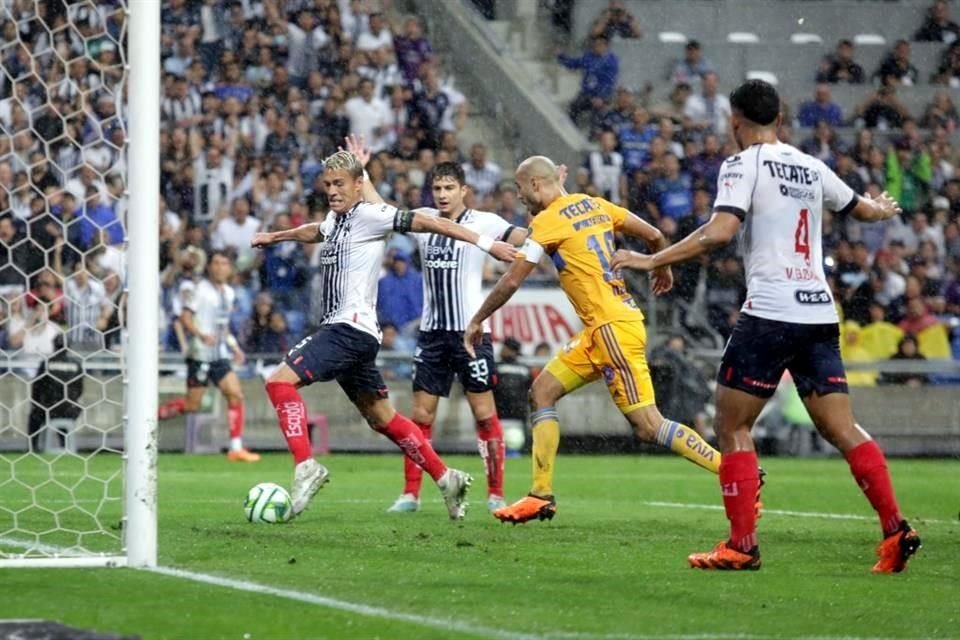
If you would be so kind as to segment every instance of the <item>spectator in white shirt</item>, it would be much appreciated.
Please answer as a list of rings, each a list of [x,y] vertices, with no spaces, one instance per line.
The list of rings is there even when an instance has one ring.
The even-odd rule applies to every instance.
[[[233,187],[234,164],[232,143],[226,144],[227,152],[222,154],[219,144],[209,144],[205,154],[202,150],[204,143],[202,137],[194,130],[191,134],[191,149],[193,156],[193,178],[195,194],[194,201],[194,220],[202,222],[212,220],[221,208],[225,206]]]
[[[65,286],[66,312],[68,329],[67,343],[71,348],[96,350],[103,348],[103,330],[113,310],[102,282],[91,275],[82,261],[77,261],[73,275],[66,279]]]
[[[316,21],[313,12],[302,9],[297,16],[296,23],[287,23],[288,41],[287,68],[293,84],[301,84],[305,82],[311,71],[315,70],[318,60],[318,53],[330,42],[330,38]]]
[[[684,109],[684,116],[689,119],[691,127],[705,133],[711,132],[723,137],[726,133],[731,110],[729,99],[725,96],[718,93],[718,77],[716,73],[711,71],[704,74],[702,78],[702,88],[700,94],[692,94],[687,98]]]
[[[356,71],[362,77],[371,79],[374,83],[374,95],[380,98],[387,98],[395,87],[404,86],[404,80],[397,64],[393,58],[393,52],[391,47],[382,47],[370,52],[370,62]]]
[[[369,26],[368,30],[360,34],[356,41],[355,47],[357,51],[370,51],[385,47],[393,47],[393,38],[390,30],[386,28],[386,24],[382,13],[371,13],[369,17]]]
[[[462,165],[467,183],[474,191],[478,200],[495,191],[499,188],[502,177],[501,169],[498,165],[486,159],[487,150],[484,144],[476,143],[471,147],[470,156],[470,161]]]
[[[372,153],[377,153],[385,149],[388,142],[389,126],[391,122],[389,107],[384,100],[374,95],[374,82],[368,78],[362,78],[358,87],[358,95],[348,99],[344,105],[344,111],[350,122],[350,131],[354,134],[365,138]]]
[[[220,219],[216,225],[211,235],[211,247],[216,250],[227,250],[232,249],[236,251],[238,263],[252,260],[253,253],[250,244],[255,234],[261,227],[261,221],[250,215],[250,204],[245,198],[233,200],[230,216]]]

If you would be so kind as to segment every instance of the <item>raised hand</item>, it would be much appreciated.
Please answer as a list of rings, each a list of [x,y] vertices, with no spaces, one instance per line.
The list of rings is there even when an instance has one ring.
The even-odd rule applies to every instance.
[[[346,146],[346,151],[352,155],[365,167],[371,158],[371,153],[366,144],[364,136],[358,136],[351,133],[344,139]],[[341,146],[339,150],[345,150]]]
[[[882,215],[881,219],[884,220],[888,219],[902,212],[902,210],[898,202],[894,199],[885,190],[881,194],[872,200],[876,206],[880,211]]]

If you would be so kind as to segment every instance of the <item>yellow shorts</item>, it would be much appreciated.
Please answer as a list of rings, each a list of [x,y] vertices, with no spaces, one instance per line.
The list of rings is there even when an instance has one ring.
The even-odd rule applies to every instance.
[[[618,408],[625,414],[636,409],[654,404],[655,396],[645,353],[646,334],[643,322],[613,322],[601,326],[584,329],[567,344],[562,351],[546,365],[545,370],[559,380],[567,393],[602,377],[606,383],[610,394]]]

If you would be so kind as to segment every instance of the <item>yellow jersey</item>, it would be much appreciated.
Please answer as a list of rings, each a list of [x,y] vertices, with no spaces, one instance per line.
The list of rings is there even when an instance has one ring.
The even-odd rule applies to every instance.
[[[571,194],[555,200],[532,220],[527,240],[521,252],[527,262],[538,263],[544,254],[550,256],[559,273],[560,284],[579,317],[586,327],[594,327],[615,321],[643,321],[643,315],[628,291],[620,272],[612,270],[610,262],[615,249],[615,232],[619,230],[630,212],[602,198],[579,194]]]

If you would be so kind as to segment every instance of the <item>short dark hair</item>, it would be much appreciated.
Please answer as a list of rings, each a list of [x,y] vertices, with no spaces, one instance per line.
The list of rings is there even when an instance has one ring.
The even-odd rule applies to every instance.
[[[781,100],[776,90],[771,84],[761,80],[754,79],[745,81],[730,94],[730,103],[732,108],[750,121],[761,126],[771,125],[780,113]]]
[[[465,175],[464,171],[460,164],[454,162],[446,161],[435,165],[431,173],[431,187],[433,182],[439,178],[452,178],[461,186],[466,185]]]

